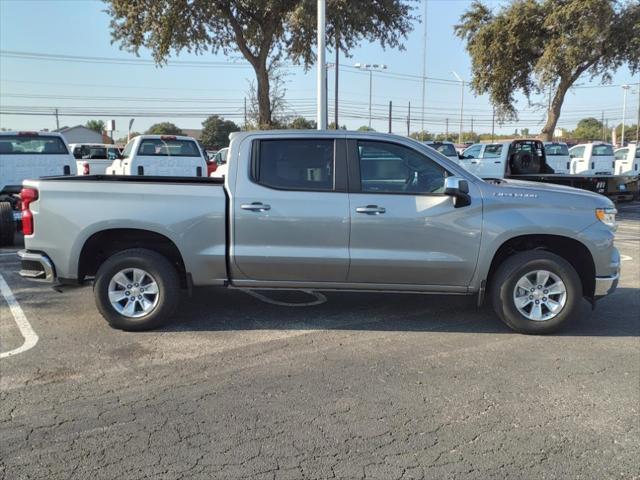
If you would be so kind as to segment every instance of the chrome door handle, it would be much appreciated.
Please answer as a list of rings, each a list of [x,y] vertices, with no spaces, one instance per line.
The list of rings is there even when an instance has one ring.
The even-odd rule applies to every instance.
[[[261,203],[262,202],[254,202],[250,204],[243,204],[241,205],[241,209],[245,210],[254,211],[266,211],[271,209],[270,205]]]
[[[379,207],[376,205],[366,205],[368,206],[361,207],[357,207],[356,210],[357,213],[362,213],[372,215],[377,215],[382,214],[386,212],[386,209],[383,207]]]

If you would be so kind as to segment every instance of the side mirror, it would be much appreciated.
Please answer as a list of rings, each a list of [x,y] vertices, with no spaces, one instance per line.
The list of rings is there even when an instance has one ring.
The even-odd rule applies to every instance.
[[[454,208],[458,208],[470,205],[471,203],[471,198],[469,194],[469,186],[466,180],[454,176],[445,178],[444,189],[444,194],[453,197]]]

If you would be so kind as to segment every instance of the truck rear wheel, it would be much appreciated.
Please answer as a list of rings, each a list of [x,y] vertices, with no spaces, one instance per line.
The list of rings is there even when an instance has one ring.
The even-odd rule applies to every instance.
[[[145,249],[128,249],[112,255],[99,268],[95,278],[94,295],[98,310],[112,327],[129,331],[139,331],[157,328],[168,321],[178,305],[180,284],[178,273],[172,264],[163,256],[153,251]]]
[[[16,227],[16,223],[13,216],[13,210],[11,204],[8,202],[0,202],[0,246],[13,246],[15,239]]]
[[[503,322],[515,331],[528,334],[544,334],[554,332],[577,316],[582,296],[582,287],[580,279],[574,268],[563,258],[550,252],[539,250],[518,253],[506,259],[495,273],[491,287],[492,300],[494,309]]]

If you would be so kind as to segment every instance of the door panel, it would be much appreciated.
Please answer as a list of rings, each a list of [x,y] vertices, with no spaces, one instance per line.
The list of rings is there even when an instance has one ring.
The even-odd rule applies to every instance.
[[[480,193],[475,185],[469,184],[472,204],[466,207],[454,208],[452,198],[441,194],[430,165],[437,162],[428,158],[421,152],[406,153],[403,146],[399,151],[396,146],[387,149],[383,144],[379,149],[389,151],[389,156],[384,161],[389,164],[393,155],[402,160],[408,170],[404,174],[409,182],[414,177],[422,177],[425,170],[431,173],[428,181],[419,181],[416,188],[428,191],[424,193],[412,192],[406,186],[402,192],[394,191],[401,167],[381,169],[370,166],[361,169],[360,190],[370,190],[350,193],[351,224],[349,281],[361,283],[401,284],[451,286],[465,286],[469,284],[475,270],[481,237],[482,215],[482,202]],[[350,155],[350,161],[361,158],[360,165],[372,161],[363,157],[367,142],[359,142],[356,152]],[[368,172],[378,172],[378,178],[372,178]],[[379,188],[378,192],[371,191],[370,185]],[[423,161],[427,166],[423,169],[418,165]],[[390,187],[385,191],[384,184],[385,180]]]
[[[260,162],[257,181],[250,179],[246,169],[241,169],[238,174],[232,205],[233,213],[232,256],[235,268],[234,278],[254,281],[329,282],[344,282],[347,277],[349,258],[348,246],[350,225],[348,195],[335,179],[339,175],[344,180],[346,176],[343,141],[330,139],[286,140],[255,141],[254,145],[243,145],[239,158],[249,158],[253,147],[260,153],[254,153],[254,162]],[[268,187],[258,182],[269,183]]]

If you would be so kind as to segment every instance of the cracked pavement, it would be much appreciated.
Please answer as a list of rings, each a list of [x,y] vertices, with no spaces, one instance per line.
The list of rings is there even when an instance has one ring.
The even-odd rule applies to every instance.
[[[59,292],[23,280],[15,273],[19,265],[12,256],[0,256],[0,269],[40,339],[32,350],[0,360],[0,479],[222,479],[377,478],[381,479],[478,478],[640,478],[640,315],[640,209],[638,203],[622,207],[619,248],[626,257],[619,291],[599,303],[594,313],[584,301],[582,318],[555,336],[525,336],[510,332],[487,307],[477,311],[474,297],[329,293],[325,304],[301,309],[270,305],[238,291],[198,290],[193,298],[184,297],[176,320],[162,331],[130,333],[110,329],[94,307],[91,287]],[[19,346],[21,339],[5,302],[0,298],[1,351]],[[301,301],[301,293],[281,293],[278,298]]]

